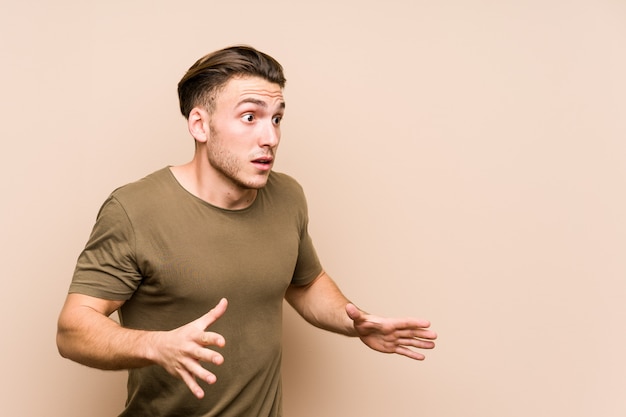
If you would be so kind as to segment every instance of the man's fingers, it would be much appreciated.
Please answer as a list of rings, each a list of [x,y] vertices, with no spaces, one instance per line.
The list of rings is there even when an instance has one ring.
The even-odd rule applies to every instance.
[[[408,338],[410,339],[398,339],[397,344],[401,346],[409,346],[422,349],[432,349],[435,347],[435,343],[431,341],[427,340],[418,339],[412,338]]]
[[[181,378],[185,383],[193,394],[199,399],[203,398],[205,393],[204,392],[197,382],[194,376],[189,372],[185,370],[179,370],[179,374]]]
[[[204,397],[204,392],[196,380],[201,380],[209,384],[213,384],[217,381],[217,377],[205,368],[196,360],[189,360],[184,363],[180,364],[184,367],[178,369],[178,373],[180,377],[185,383],[196,397],[200,399]],[[220,355],[213,352],[216,355],[211,359],[204,360],[205,358],[203,352],[198,355],[204,357],[199,360],[206,362],[211,362],[215,363],[219,362],[223,362],[223,357]]]
[[[413,338],[429,340],[436,340],[438,336],[436,332],[427,328],[430,324],[427,320],[411,319],[379,319],[374,317],[373,320],[368,317],[362,317],[362,321],[358,323],[362,328],[372,332],[378,332],[399,338]]]
[[[425,359],[425,355],[402,346],[398,346],[395,352],[396,353],[405,356],[412,359],[422,361]]]
[[[212,320],[210,324],[216,320],[223,315],[227,308],[228,304],[228,302],[226,298],[222,298],[215,307],[208,312],[205,316],[205,317],[209,316]]]
[[[418,329],[416,330],[396,330],[394,334],[397,338],[416,338],[420,339],[433,340],[437,339],[437,335],[434,331],[426,329]]]
[[[213,332],[203,332],[201,336],[200,343],[203,346],[215,346],[222,347],[225,345],[225,341],[224,337],[217,333]]]
[[[198,347],[196,351],[192,354],[194,359],[201,362],[212,363],[216,365],[221,365],[224,361],[224,357],[219,353],[215,351],[202,347]]]
[[[195,321],[201,326],[203,330],[210,326],[212,324],[224,314],[228,306],[228,302],[226,298],[222,298],[216,306],[204,315]]]
[[[431,325],[430,321],[424,319],[408,318],[400,318],[396,319],[387,319],[394,327],[398,329],[419,330],[428,329]]]

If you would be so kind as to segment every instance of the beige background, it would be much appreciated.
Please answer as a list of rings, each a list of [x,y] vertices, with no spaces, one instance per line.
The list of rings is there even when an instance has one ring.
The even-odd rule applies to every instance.
[[[626,3],[620,0],[506,1],[238,1],[2,1],[0,7],[0,110],[1,168],[2,344],[0,416],[113,417],[123,406],[125,373],[92,370],[59,358],[54,342],[56,320],[79,252],[87,238],[99,206],[112,189],[166,165],[187,162],[194,148],[177,108],[175,85],[186,69],[202,54],[235,43],[249,43],[275,56],[286,66],[288,108],[277,169],[292,174],[306,187],[310,206],[312,233],[325,266],[349,296],[367,310],[388,315],[412,315],[429,318],[440,335],[439,345],[423,364],[371,352],[359,342],[312,329],[288,312],[286,319],[285,409],[288,417],[351,416],[520,417],[524,416],[621,417],[626,415],[625,295],[626,291]]]

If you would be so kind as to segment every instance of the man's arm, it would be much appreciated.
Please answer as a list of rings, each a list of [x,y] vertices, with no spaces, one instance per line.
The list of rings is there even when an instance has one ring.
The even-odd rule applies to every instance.
[[[324,270],[317,278],[307,285],[303,286],[299,286],[291,285],[286,292],[285,298],[289,303],[306,321],[319,328],[348,336],[357,336],[357,333],[349,316],[346,314],[345,307],[350,302],[343,294],[335,283]]]
[[[227,302],[224,298],[216,307],[195,321],[170,331],[144,331],[124,328],[108,317],[122,305],[124,301],[111,301],[80,294],[69,294],[58,319],[57,344],[60,354],[64,357],[94,368],[111,370],[137,368],[157,363],[171,374],[183,380],[198,398],[203,398],[204,392],[197,383],[196,377],[211,384],[216,381],[216,376],[201,366],[200,362],[209,362],[219,365],[225,359],[217,352],[207,349],[207,346],[224,346],[225,340],[221,335],[205,330],[225,313]]]
[[[412,349],[432,349],[437,336],[435,332],[429,329],[431,323],[426,320],[411,318],[387,318],[371,315],[359,309],[346,298],[335,283],[326,273],[322,272],[313,282],[305,286],[290,286],[287,291],[285,297],[292,307],[306,320],[317,327],[345,335],[358,337],[369,347],[380,352],[400,354],[416,360],[423,360],[426,356]]]

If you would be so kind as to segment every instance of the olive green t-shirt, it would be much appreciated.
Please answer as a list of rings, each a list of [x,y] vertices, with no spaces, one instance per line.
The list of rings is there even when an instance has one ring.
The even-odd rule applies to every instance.
[[[219,366],[203,364],[219,377],[213,386],[200,382],[206,394],[203,400],[196,399],[184,383],[156,365],[129,370],[127,405],[121,416],[212,416],[229,417],[281,415],[281,342],[283,297],[289,284],[305,285],[319,275],[322,269],[307,230],[308,218],[305,197],[299,184],[288,175],[272,172],[252,205],[243,210],[227,210],[215,207],[187,192],[176,180],[169,168],[164,168],[138,181],[115,190],[102,206],[88,243],[78,260],[70,291],[111,300],[126,300],[119,312],[121,324],[129,328],[151,330],[171,330],[196,319],[215,306],[223,296],[230,301],[226,313],[209,329],[224,335],[227,346],[219,350],[226,360]]]

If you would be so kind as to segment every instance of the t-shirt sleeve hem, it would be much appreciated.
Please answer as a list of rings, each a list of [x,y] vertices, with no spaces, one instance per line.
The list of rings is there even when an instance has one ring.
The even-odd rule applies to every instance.
[[[132,294],[118,293],[113,292],[93,287],[88,285],[83,285],[78,283],[74,283],[70,285],[68,292],[70,294],[74,293],[86,295],[97,298],[114,301],[125,301],[129,299]]]
[[[309,284],[315,280],[323,271],[324,270],[320,267],[312,271],[312,272],[296,278],[296,277],[293,278],[290,284],[296,286],[305,286]]]

